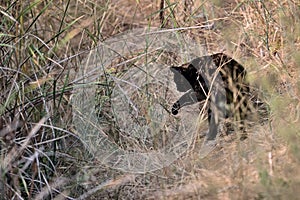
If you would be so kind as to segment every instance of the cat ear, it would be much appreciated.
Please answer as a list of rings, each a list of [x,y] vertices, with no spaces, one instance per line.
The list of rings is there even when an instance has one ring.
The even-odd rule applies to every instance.
[[[176,66],[171,66],[170,69],[173,73],[179,73],[177,72],[181,73],[181,68]]]

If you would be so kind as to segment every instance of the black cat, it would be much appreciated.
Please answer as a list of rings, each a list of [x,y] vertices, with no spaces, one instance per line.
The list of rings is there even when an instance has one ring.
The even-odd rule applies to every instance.
[[[179,111],[182,107],[206,100],[209,101],[208,111],[209,129],[207,136],[207,140],[214,140],[218,132],[218,126],[224,118],[233,117],[237,121],[243,121],[250,109],[249,104],[250,100],[249,89],[249,85],[246,79],[247,73],[243,66],[233,59],[222,53],[218,53],[208,56],[199,57],[186,64],[179,66],[173,66],[170,68],[174,75],[174,81],[179,92],[187,92],[179,98],[180,99],[173,104],[171,111],[173,115],[177,115]]]

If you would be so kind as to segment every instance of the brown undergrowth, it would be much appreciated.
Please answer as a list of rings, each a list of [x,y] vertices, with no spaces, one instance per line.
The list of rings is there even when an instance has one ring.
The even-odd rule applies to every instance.
[[[300,113],[299,79],[300,53],[300,3],[294,0],[276,1],[240,1],[236,0],[214,1],[135,0],[55,1],[1,1],[0,6],[0,157],[1,170],[0,183],[1,199],[199,199],[297,199],[300,194],[298,190],[300,183],[299,117]],[[78,136],[72,122],[72,109],[70,98],[74,84],[74,76],[90,49],[96,47],[98,43],[118,33],[135,28],[148,26],[163,27],[171,29],[186,27],[189,35],[200,44],[204,46],[207,53],[225,52],[244,65],[248,72],[251,84],[263,93],[263,98],[270,108],[270,115],[267,123],[255,125],[247,130],[248,138],[243,141],[237,140],[239,132],[222,138],[214,151],[202,160],[198,156],[201,139],[197,139],[189,151],[169,166],[153,172],[144,174],[130,174],[108,168],[93,160]]]

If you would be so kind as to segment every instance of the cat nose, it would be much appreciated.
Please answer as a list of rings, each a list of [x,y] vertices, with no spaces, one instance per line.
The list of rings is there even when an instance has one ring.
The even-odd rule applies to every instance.
[[[177,115],[178,114],[178,110],[173,108],[172,107],[172,111],[171,111],[173,115]]]
[[[177,102],[173,104],[171,111],[173,115],[177,115],[178,113],[179,108],[180,110],[180,104]]]

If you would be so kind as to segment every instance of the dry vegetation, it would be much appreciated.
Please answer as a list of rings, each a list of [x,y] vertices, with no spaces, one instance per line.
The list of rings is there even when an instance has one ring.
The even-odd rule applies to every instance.
[[[0,167],[0,199],[235,199],[298,199],[300,195],[300,95],[300,3],[296,0],[253,1],[221,0],[206,1],[190,0],[179,1],[165,0],[161,15],[161,0],[149,0],[47,1],[4,1],[0,3]],[[70,103],[74,75],[89,50],[96,46],[98,42],[129,29],[146,26],[162,26],[166,28],[190,27],[199,26],[188,31],[191,37],[207,48],[208,53],[225,52],[236,59],[245,66],[249,73],[249,80],[262,91],[271,110],[269,122],[263,125],[257,125],[250,130],[248,139],[240,141],[235,138],[225,137],[214,152],[204,159],[198,157],[198,143],[186,154],[170,166],[150,173],[142,174],[131,174],[111,169],[92,159],[82,144],[72,124],[72,111]]]

